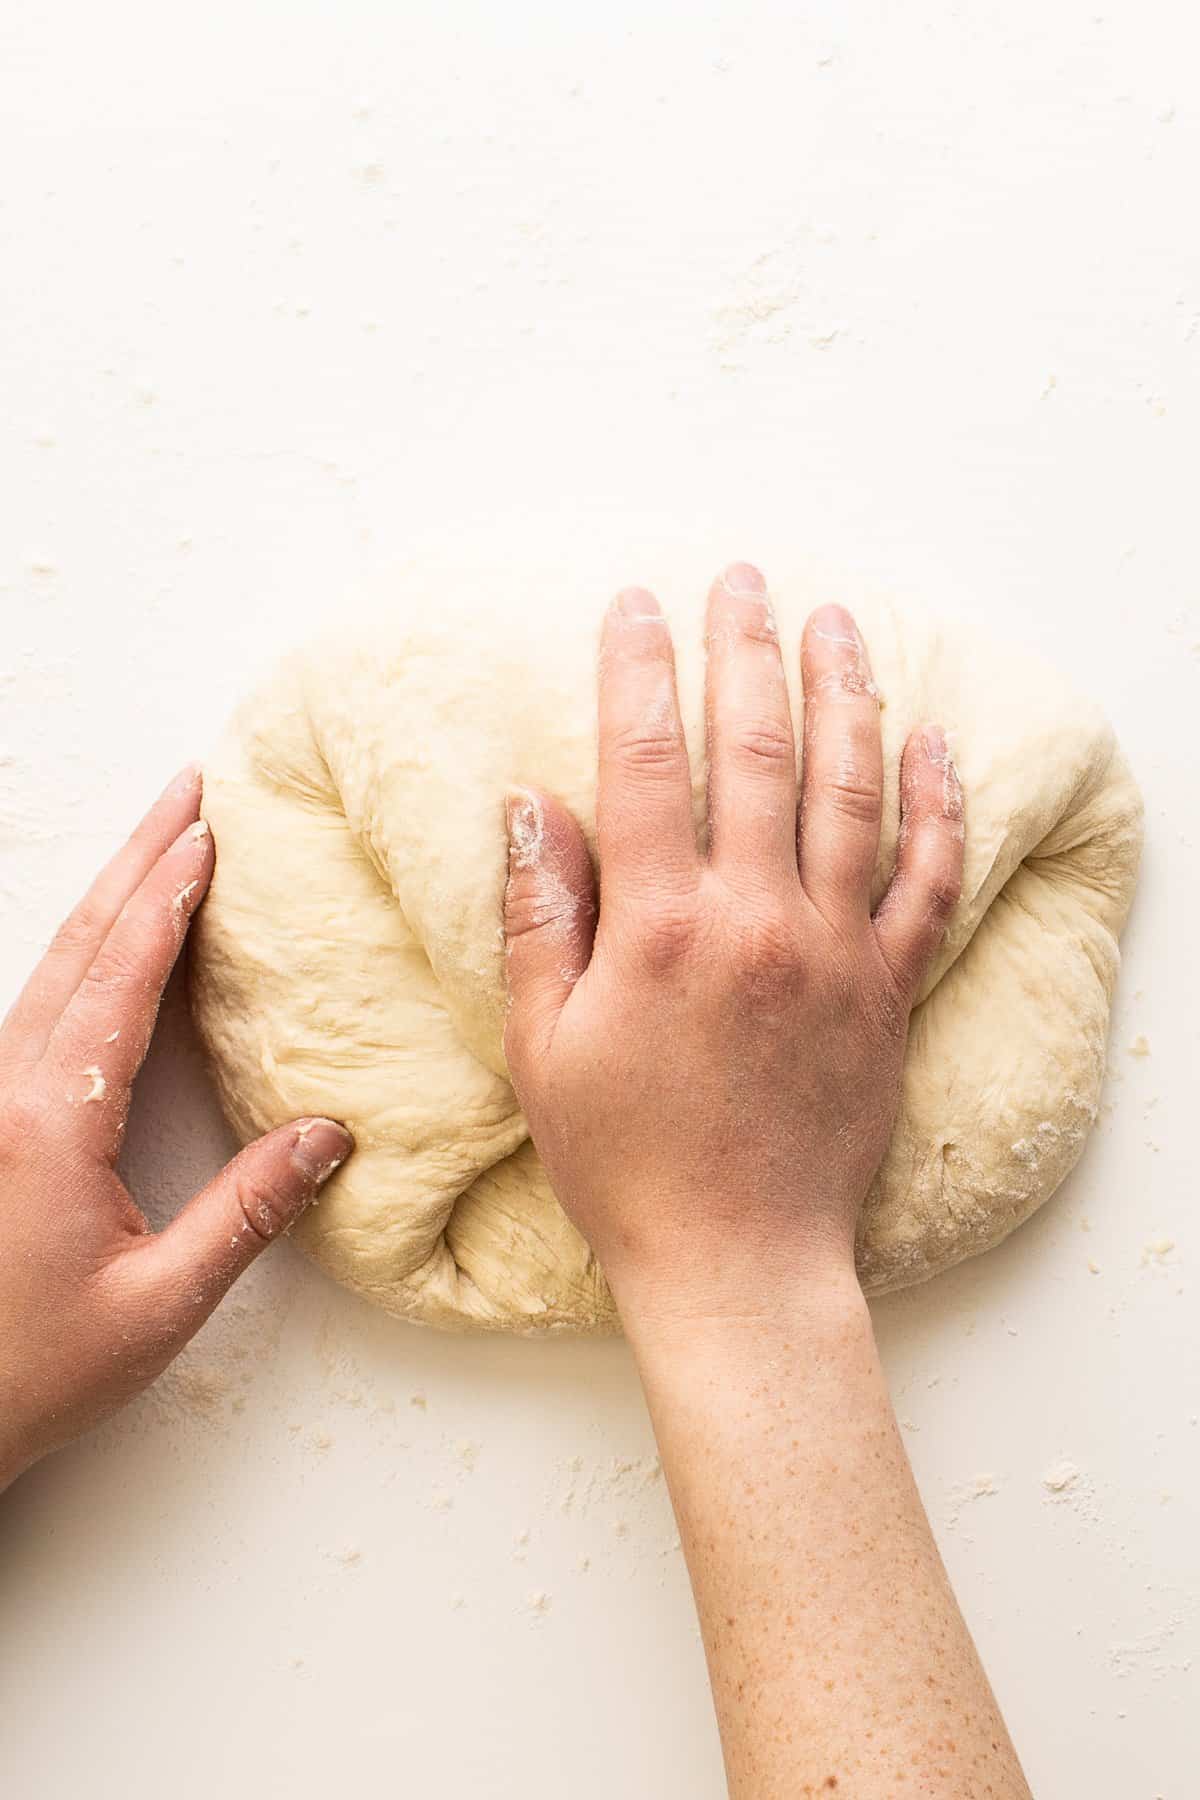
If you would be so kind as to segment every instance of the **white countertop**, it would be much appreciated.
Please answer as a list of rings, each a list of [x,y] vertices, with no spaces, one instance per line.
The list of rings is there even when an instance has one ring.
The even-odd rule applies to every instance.
[[[1196,1792],[1200,1579],[1195,1132],[1200,975],[1195,926],[1200,621],[1195,516],[1200,354],[1200,33],[1171,1],[901,7],[611,0],[602,8],[213,0],[205,9],[12,0],[0,20],[0,391],[0,1000],[13,992],[76,890],[176,765],[204,749],[253,673],[354,590],[445,550],[514,559],[550,543],[623,580],[697,542],[777,568],[809,560],[969,613],[1048,651],[1110,709],[1146,790],[1149,845],[1116,1014],[1108,1102],[1083,1164],[1057,1198],[998,1252],[876,1309],[888,1374],[932,1520],[1038,1796],[1186,1800]],[[121,1419],[23,1479],[0,1504],[0,1782],[16,1800],[370,1794],[709,1800],[724,1791],[691,1602],[632,1367],[621,1342],[455,1340],[404,1327],[342,1293],[286,1246],[262,1261],[172,1374]],[[130,1125],[129,1178],[158,1219],[213,1171],[228,1147],[175,991]]]

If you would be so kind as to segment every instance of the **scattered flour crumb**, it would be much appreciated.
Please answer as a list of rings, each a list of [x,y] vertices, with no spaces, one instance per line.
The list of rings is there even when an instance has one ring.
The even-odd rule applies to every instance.
[[[957,1484],[950,1490],[946,1521],[948,1528],[957,1528],[964,1507],[969,1503],[996,1496],[1000,1490],[995,1476],[991,1474],[979,1474],[968,1484]]]
[[[1151,1054],[1151,1048],[1148,1038],[1143,1034],[1139,1034],[1128,1047],[1127,1053],[1131,1056],[1137,1058],[1145,1058]]]
[[[544,1590],[535,1590],[528,1595],[527,1604],[529,1611],[535,1615],[542,1616],[548,1613],[552,1605],[552,1596]]]
[[[1044,1471],[1041,1480],[1043,1504],[1053,1509],[1068,1512],[1076,1521],[1089,1526],[1098,1526],[1101,1522],[1101,1508],[1093,1480],[1069,1458],[1064,1457]]]
[[[427,1398],[423,1392],[415,1392],[410,1397],[410,1405],[422,1411],[427,1410]]]

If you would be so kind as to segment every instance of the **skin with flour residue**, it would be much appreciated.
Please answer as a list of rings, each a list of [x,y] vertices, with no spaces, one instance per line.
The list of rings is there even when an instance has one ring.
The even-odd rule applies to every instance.
[[[878,852],[883,780],[878,694],[855,622],[839,608],[821,609],[804,633],[805,752],[799,796],[787,684],[761,575],[742,563],[714,584],[708,605],[708,841],[697,847],[691,774],[674,692],[671,641],[649,593],[627,589],[607,614],[601,657],[597,822],[601,907],[580,828],[550,795],[533,796],[516,819],[506,898],[510,1003],[504,1046],[518,1097],[557,1196],[604,1265],[645,1385],[698,1604],[733,1800],[783,1794],[920,1792],[947,1800],[1027,1800],[1028,1790],[938,1558],[887,1397],[854,1264],[855,1219],[895,1118],[907,1016],[957,898],[963,848],[961,795],[942,733],[915,731],[905,749],[897,875],[872,916],[869,895]],[[563,982],[562,937],[574,931],[577,981]]]
[[[154,1234],[115,1171],[134,1081],[149,1042],[163,988],[212,873],[214,848],[207,826],[197,819],[201,786],[198,769],[188,769],[172,783],[65,924],[0,1028],[0,1434],[0,1489],[38,1458],[104,1418],[159,1375],[253,1258],[287,1228],[353,1147],[344,1127],[328,1119],[300,1120],[249,1146],[161,1232]]]
[[[563,878],[557,858],[546,855],[546,820],[541,797],[526,789],[512,789],[506,798],[506,819],[510,848],[510,874],[525,875],[523,929],[553,934],[563,948],[564,957],[559,966],[559,978],[566,987],[573,984],[582,973],[582,965],[572,953],[584,924],[594,916],[594,903]],[[506,954],[511,953],[512,937],[510,933],[505,940]]]

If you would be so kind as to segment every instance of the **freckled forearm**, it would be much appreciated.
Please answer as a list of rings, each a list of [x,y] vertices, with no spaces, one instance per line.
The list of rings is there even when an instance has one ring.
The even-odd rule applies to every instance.
[[[851,1274],[820,1283],[789,1314],[670,1325],[627,1319],[651,1407],[698,1603],[733,1800],[842,1790],[868,1800],[894,1793],[896,1780],[920,1774],[925,1795],[1020,1800],[1029,1793],[933,1542],[887,1396],[865,1303]]]

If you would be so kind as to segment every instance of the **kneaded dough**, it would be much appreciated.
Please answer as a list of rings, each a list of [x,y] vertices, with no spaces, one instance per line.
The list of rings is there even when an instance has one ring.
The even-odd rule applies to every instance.
[[[556,1204],[505,1073],[502,896],[506,865],[502,794],[510,783],[554,790],[592,834],[596,749],[595,648],[606,589],[490,574],[449,590],[445,579],[413,582],[385,608],[289,659],[241,709],[204,775],[204,808],[217,844],[216,876],[194,928],[191,996],[228,1117],[243,1141],[305,1112],[333,1114],[353,1130],[358,1150],[295,1229],[295,1239],[334,1277],[400,1316],[443,1327],[601,1330],[616,1324],[612,1300],[594,1257]],[[1120,930],[1135,882],[1141,835],[1140,797],[1104,719],[1039,662],[1007,652],[963,626],[796,582],[773,590],[801,743],[798,644],[803,617],[823,599],[847,600],[860,618],[880,690],[888,791],[874,891],[881,895],[895,859],[900,747],[915,724],[936,719],[948,728],[965,787],[967,823],[963,896],[913,1017],[895,1136],[861,1215],[857,1262],[868,1293],[912,1284],[1000,1241],[1049,1197],[1076,1160],[1097,1111]],[[703,585],[658,592],[673,629],[698,831],[703,842]]]

